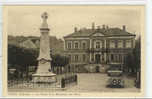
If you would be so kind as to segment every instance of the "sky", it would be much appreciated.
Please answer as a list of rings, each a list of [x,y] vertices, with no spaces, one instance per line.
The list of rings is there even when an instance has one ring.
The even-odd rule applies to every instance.
[[[5,11],[7,16],[5,21],[3,22],[7,22],[7,31],[9,35],[18,36],[20,35],[25,36],[40,36],[40,32],[39,28],[40,28],[42,22],[42,18],[41,17],[42,13],[47,12],[48,14],[48,20],[47,20],[50,30],[50,34],[51,36],[55,36],[58,38],[62,38],[67,35],[73,32],[75,27],[79,28],[78,29],[86,27],[87,28],[91,28],[92,21],[93,22],[94,22],[96,27],[99,26],[103,27],[101,26],[104,24],[109,26],[110,27],[117,27],[122,28],[122,25],[126,25],[126,30],[129,32],[134,33],[138,35],[141,33],[143,19],[142,14],[143,16],[143,7],[141,6],[91,6],[80,6],[76,5],[71,6],[67,5],[63,6],[64,5],[52,6],[54,5],[50,6],[7,6],[5,7]]]

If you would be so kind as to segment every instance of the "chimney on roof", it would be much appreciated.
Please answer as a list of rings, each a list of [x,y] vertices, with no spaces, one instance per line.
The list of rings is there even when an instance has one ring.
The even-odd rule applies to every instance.
[[[82,28],[80,28],[79,32],[82,32]]]
[[[76,26],[74,29],[74,32],[77,32],[78,31]]]
[[[102,28],[105,29],[105,25],[102,25]]]
[[[124,24],[122,27],[123,32],[124,31],[126,31],[126,26]]]
[[[100,26],[97,26],[97,29],[100,30]]]
[[[95,23],[93,21],[92,26],[92,30],[96,29],[95,28]]]

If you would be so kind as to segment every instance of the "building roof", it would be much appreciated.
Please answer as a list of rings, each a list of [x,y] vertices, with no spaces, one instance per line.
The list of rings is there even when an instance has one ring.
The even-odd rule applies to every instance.
[[[100,29],[88,29],[84,28],[86,29],[82,29],[76,32],[70,34],[64,37],[64,38],[71,37],[88,37],[96,33],[100,33],[105,36],[135,36],[135,34],[130,33],[119,28],[114,28],[102,29],[104,28]]]
[[[76,32],[70,34],[64,37],[70,37],[73,36],[71,37],[80,36],[89,36],[95,32],[94,30],[90,29],[83,29],[85,30],[80,30]]]
[[[36,49],[37,47],[32,40],[28,39],[26,40],[21,43],[20,42],[20,47],[26,48],[29,49]]]
[[[119,28],[112,28],[110,29],[109,29],[104,33],[108,36],[136,36],[134,34],[130,33]]]

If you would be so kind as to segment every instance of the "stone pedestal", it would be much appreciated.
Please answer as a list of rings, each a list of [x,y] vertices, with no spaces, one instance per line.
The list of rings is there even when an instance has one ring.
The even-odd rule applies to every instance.
[[[32,81],[35,83],[53,83],[57,82],[56,75],[56,74],[51,73],[49,74],[34,74],[32,75],[33,79]]]
[[[50,61],[44,60],[46,59],[42,59],[39,61],[39,65],[35,74],[32,75],[33,80],[32,81],[36,83],[52,83],[57,81],[56,77],[56,73],[55,75],[53,72],[52,73],[50,69],[52,68],[49,66],[51,66]]]

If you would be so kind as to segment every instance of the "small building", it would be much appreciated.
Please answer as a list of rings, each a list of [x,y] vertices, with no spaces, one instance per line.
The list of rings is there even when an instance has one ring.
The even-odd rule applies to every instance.
[[[65,55],[67,55],[68,56],[70,60],[70,64],[76,66],[81,66],[83,69],[83,66],[90,65],[92,66],[97,64],[101,66],[107,66],[107,64],[114,63],[119,63],[124,64],[124,59],[127,54],[133,51],[133,50],[135,46],[135,37],[136,35],[127,31],[125,25],[122,26],[122,30],[121,28],[111,28],[105,25],[103,25],[101,29],[99,25],[96,29],[94,22],[93,24],[92,22],[92,28],[86,29],[88,28],[85,28],[78,30],[75,26],[74,31],[74,32],[64,37],[64,49]]]
[[[28,38],[28,39],[20,43],[19,46],[27,49],[38,49],[39,47],[39,39],[34,39]]]

